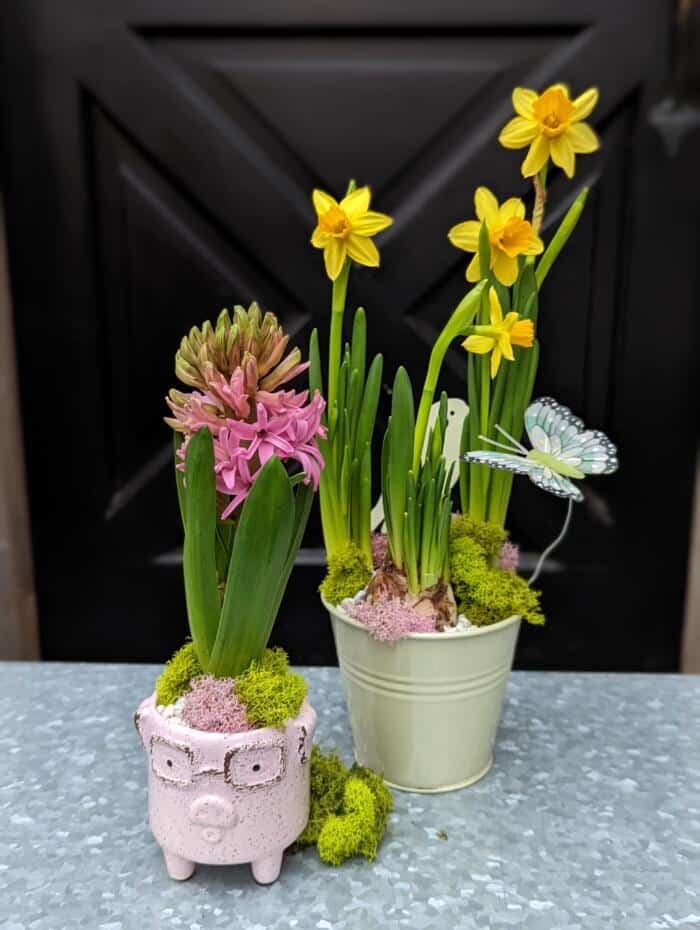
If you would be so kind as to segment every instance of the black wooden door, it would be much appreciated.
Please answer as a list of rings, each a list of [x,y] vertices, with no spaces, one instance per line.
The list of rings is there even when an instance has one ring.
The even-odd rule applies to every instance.
[[[43,648],[46,658],[161,659],[184,638],[185,623],[178,551],[180,539],[162,397],[173,383],[172,356],[182,332],[228,305],[259,299],[305,344],[312,325],[327,327],[329,297],[319,255],[307,243],[314,220],[308,194],[314,185],[341,193],[350,175],[374,188],[377,206],[397,219],[382,240],[383,271],[353,274],[353,294],[368,310],[371,342],[385,354],[388,374],[403,360],[418,384],[434,334],[464,289],[464,259],[447,244],[446,229],[470,214],[473,189],[485,182],[501,196],[529,193],[518,177],[519,156],[498,148],[496,135],[510,114],[509,91],[514,84],[539,87],[560,78],[579,91],[594,83],[602,90],[594,121],[605,143],[602,154],[582,159],[575,184],[553,177],[549,216],[553,222],[580,185],[592,186],[590,204],[568,252],[553,273],[543,302],[541,386],[622,441],[621,475],[594,485],[555,572],[543,579],[550,626],[523,635],[518,661],[531,667],[674,668],[677,662],[690,494],[692,431],[685,426],[691,396],[689,353],[654,354],[663,289],[652,261],[662,249],[671,276],[674,250],[648,242],[655,185],[668,166],[645,117],[668,72],[671,3],[639,0],[630,21],[628,5],[595,0],[585,2],[450,0],[322,4],[265,0],[247,5],[216,0],[122,0],[118,2],[27,0],[3,6],[3,164]],[[309,528],[306,556],[294,574],[277,633],[298,661],[332,661],[329,627],[315,599],[320,539],[317,520]],[[543,546],[557,529],[562,506],[518,485],[511,525],[528,550]],[[465,361],[455,350],[443,379],[449,393],[463,394]],[[660,500],[646,480],[670,455],[675,463]],[[677,385],[659,438],[662,412],[654,382]],[[681,347],[690,327],[682,307],[674,322]]]

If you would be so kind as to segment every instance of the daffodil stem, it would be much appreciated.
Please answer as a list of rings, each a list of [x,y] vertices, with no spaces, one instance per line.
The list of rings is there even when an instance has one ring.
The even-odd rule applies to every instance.
[[[351,260],[347,257],[345,263],[339,275],[333,283],[332,293],[328,377],[328,395],[327,400],[330,419],[336,415],[338,382],[341,361],[342,347],[343,324]]]
[[[415,424],[413,454],[413,469],[416,474],[420,465],[429,416],[443,360],[453,340],[464,333],[471,324],[478,311],[482,292],[486,285],[486,281],[482,281],[465,295],[455,309],[436,340],[432,350],[422,392]]]
[[[583,188],[570,207],[560,224],[537,266],[535,273],[537,287],[539,291],[551,267],[573,232],[583,211],[588,194],[588,188]]]
[[[534,176],[533,181],[535,196],[532,219],[532,227],[535,234],[538,236],[543,222],[547,195],[546,179],[548,166],[548,161],[543,167],[539,173]]]
[[[481,365],[480,415],[481,420],[480,428],[483,435],[487,435],[488,431],[490,407],[490,357],[487,355],[480,359]]]

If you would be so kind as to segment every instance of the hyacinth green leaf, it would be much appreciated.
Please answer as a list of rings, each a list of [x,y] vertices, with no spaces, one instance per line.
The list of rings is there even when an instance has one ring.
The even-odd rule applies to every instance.
[[[291,540],[283,570],[277,585],[277,597],[272,613],[272,622],[274,622],[291,574],[302,540],[308,520],[314,496],[313,484],[309,482],[308,484],[300,484],[294,491],[294,513]]]
[[[284,467],[277,457],[273,455],[260,471],[243,505],[233,544],[219,628],[208,665],[209,673],[218,677],[235,677],[246,669],[252,660],[261,656],[268,642],[280,600],[279,583],[284,577],[296,524],[294,494]]]
[[[202,668],[208,669],[219,623],[220,601],[218,590],[215,545],[217,517],[213,441],[209,431],[206,427],[197,431],[188,443],[185,465],[186,494],[185,517],[186,530],[183,551],[183,566],[187,611],[191,635]]]
[[[227,575],[235,527],[233,522],[229,520],[224,521],[218,520],[216,528],[216,553],[217,575],[220,582],[225,581]]]
[[[174,465],[174,470],[179,509],[184,530],[186,527],[186,493],[184,485],[184,473],[177,466],[181,464],[181,460],[177,454],[178,451],[184,441],[184,437],[182,433],[174,432],[173,437]]]

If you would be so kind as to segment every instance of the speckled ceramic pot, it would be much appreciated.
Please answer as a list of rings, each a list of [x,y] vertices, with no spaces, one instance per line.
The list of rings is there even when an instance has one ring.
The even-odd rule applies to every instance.
[[[268,728],[235,734],[223,734],[193,730],[172,719],[165,719],[156,709],[154,694],[142,702],[135,715],[136,727],[149,758],[149,819],[152,832],[163,850],[168,874],[179,881],[191,877],[196,864],[230,864],[251,863],[254,878],[261,884],[272,883],[279,876],[284,849],[293,843],[308,823],[310,792],[309,760],[316,721],[315,711],[306,700],[296,718],[288,721],[284,731]]]
[[[477,630],[447,633],[414,633],[394,644],[376,641],[365,626],[324,601],[331,620],[347,700],[357,762],[380,772],[391,787],[409,791],[431,793],[466,787],[486,775],[492,763],[492,750],[500,717],[505,689],[512,662],[521,619],[516,616]]]

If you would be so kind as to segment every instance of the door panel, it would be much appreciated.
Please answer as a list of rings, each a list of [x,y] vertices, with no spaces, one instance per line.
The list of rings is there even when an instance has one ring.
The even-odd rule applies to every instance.
[[[303,346],[314,324],[327,329],[329,296],[319,255],[307,244],[314,220],[308,193],[317,184],[341,194],[350,175],[373,186],[377,207],[395,215],[396,224],[381,237],[382,272],[353,269],[352,298],[368,310],[371,348],[384,353],[388,383],[398,363],[406,364],[418,389],[433,338],[464,290],[465,258],[447,243],[446,229],[471,215],[473,188],[485,182],[500,196],[531,195],[517,172],[521,155],[500,149],[495,138],[510,114],[509,88],[566,79],[577,91],[597,82],[602,96],[594,121],[605,143],[601,153],[581,159],[574,184],[552,175],[546,233],[550,233],[578,188],[592,189],[584,218],[552,275],[542,301],[540,388],[572,406],[591,423],[625,438],[620,478],[592,481],[569,540],[543,583],[549,626],[522,635],[518,661],[531,667],[673,668],[676,664],[685,565],[654,547],[650,530],[643,545],[632,499],[645,493],[643,418],[630,387],[646,364],[649,343],[628,342],[629,327],[649,326],[657,308],[638,288],[630,301],[631,268],[640,271],[639,189],[649,180],[654,142],[644,129],[646,113],[668,70],[670,6],[661,0],[639,2],[633,23],[614,3],[472,2],[354,4],[347,10],[270,1],[241,11],[217,0],[96,5],[76,0],[68,17],[47,0],[29,0],[3,9],[5,86],[23,89],[3,100],[4,170],[43,647],[48,658],[162,659],[185,636],[177,518],[163,396],[174,383],[171,359],[183,332],[226,306],[256,300],[276,312]],[[332,642],[314,591],[321,577],[319,517],[314,514],[276,633],[298,661],[333,661]],[[534,553],[557,533],[562,505],[518,483],[513,499],[512,534]],[[664,587],[648,593],[650,608],[670,611],[661,644],[648,623],[631,647],[627,631],[638,615],[625,593],[639,574],[639,556],[664,572]],[[663,518],[678,538],[687,529],[690,486],[681,479],[668,494]],[[456,348],[448,358],[442,383],[450,393],[464,394],[465,355]],[[674,455],[691,458],[692,438],[675,431]]]

